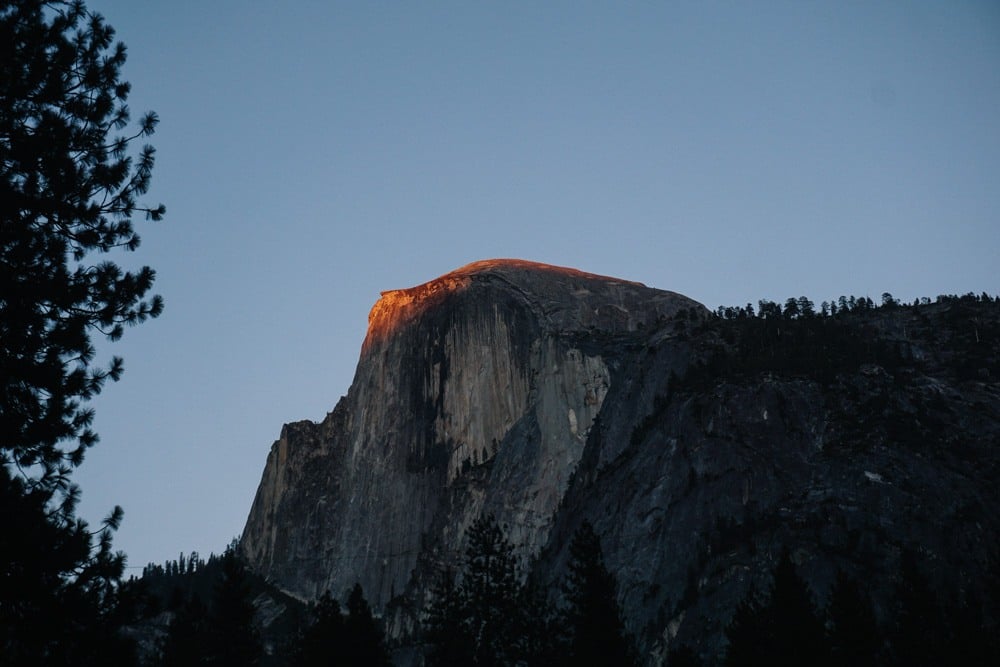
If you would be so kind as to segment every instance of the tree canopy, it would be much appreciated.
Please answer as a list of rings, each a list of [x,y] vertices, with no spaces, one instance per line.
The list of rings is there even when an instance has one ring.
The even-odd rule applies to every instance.
[[[435,590],[435,599],[428,611],[426,638],[431,647],[428,663],[440,665],[462,663],[488,665],[512,663],[516,647],[520,587],[513,548],[492,516],[485,516],[476,520],[469,530],[463,570],[457,585],[450,572],[445,572]]]
[[[93,335],[118,340],[127,326],[158,316],[164,306],[160,296],[148,296],[156,274],[149,266],[128,272],[106,257],[114,250],[135,251],[140,241],[132,223],[137,214],[159,220],[165,212],[163,205],[147,206],[137,200],[149,189],[155,150],[147,144],[133,154],[134,142],[153,133],[158,119],[151,111],[130,128],[129,84],[120,78],[127,50],[101,16],[86,9],[82,2],[10,0],[0,3],[0,342],[0,449],[5,463],[15,465],[22,475],[68,487],[68,475],[98,438],[91,427],[94,412],[86,405],[108,379],[117,380],[123,371],[122,359],[114,357],[107,366],[96,364]]]
[[[117,632],[117,594],[125,556],[111,551],[111,538],[123,515],[117,506],[96,532],[74,514],[79,493],[69,477],[98,437],[91,428],[94,412],[87,404],[109,379],[118,380],[124,366],[117,356],[105,365],[97,363],[93,337],[120,338],[125,328],[161,314],[163,300],[149,294],[156,274],[148,266],[129,272],[107,258],[113,250],[134,251],[140,243],[132,223],[136,216],[161,219],[165,207],[139,203],[150,184],[155,150],[149,145],[136,149],[134,142],[153,133],[158,117],[149,112],[130,128],[129,84],[120,78],[127,51],[105,20],[78,1],[0,0],[0,513],[8,524],[0,558],[0,655],[14,664],[114,664],[131,661],[129,648]]]
[[[569,658],[572,664],[613,665],[626,665],[635,663],[617,599],[617,585],[614,577],[605,565],[599,538],[589,522],[584,521],[576,532],[570,545],[570,559],[564,590],[569,606],[566,612],[566,626],[570,632]]]
[[[442,574],[434,589],[424,626],[424,638],[427,643],[427,665],[473,664],[478,665],[626,665],[635,664],[635,657],[617,602],[616,581],[604,564],[599,540],[590,524],[586,522],[577,532],[571,545],[568,572],[562,589],[566,599],[566,609],[558,610],[549,603],[546,588],[529,577],[523,584],[512,545],[492,515],[484,515],[470,526],[463,567],[457,578],[448,569]]]

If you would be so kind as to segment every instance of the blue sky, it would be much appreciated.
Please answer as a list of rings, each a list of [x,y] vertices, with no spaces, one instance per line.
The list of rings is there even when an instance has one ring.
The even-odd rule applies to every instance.
[[[503,2],[280,2],[91,0],[130,48],[126,72],[133,111],[157,110],[163,122],[151,141],[159,150],[149,200],[167,204],[165,221],[140,225],[144,245],[121,262],[154,266],[167,311],[102,350],[125,356],[126,374],[94,403],[101,440],[78,472],[84,515],[95,521],[116,503],[127,512],[116,542],[136,567],[193,550],[220,551],[242,528],[271,444],[285,421],[323,418],[350,385],[371,307],[381,290],[412,286],[474,260],[514,256],[625,278],[681,292],[711,307],[804,294],[818,302],[841,294],[915,296],[1000,290],[1000,6],[993,2]]]

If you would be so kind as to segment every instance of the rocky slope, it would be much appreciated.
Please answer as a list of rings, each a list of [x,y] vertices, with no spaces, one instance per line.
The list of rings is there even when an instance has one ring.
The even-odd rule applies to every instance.
[[[766,592],[775,562],[786,547],[821,606],[839,569],[862,581],[875,600],[877,613],[888,616],[902,552],[916,553],[934,591],[953,607],[997,577],[1000,531],[1000,305],[955,302],[850,313],[839,319],[706,321],[685,333],[661,333],[619,369],[561,508],[538,570],[554,581],[565,566],[567,541],[582,518],[589,518],[602,538],[610,569],[618,573],[622,603],[650,664],[660,664],[670,646],[691,645],[712,665],[724,646],[723,633],[735,607],[750,589]],[[678,371],[678,349],[690,365]],[[996,624],[999,608],[986,611]]]
[[[539,579],[555,583],[565,568],[568,538],[584,518],[593,523],[602,539],[607,562],[617,574],[626,617],[648,663],[658,665],[671,645],[691,644],[707,659],[718,655],[726,622],[751,584],[766,589],[768,572],[783,548],[788,548],[820,602],[838,568],[867,579],[878,600],[886,599],[902,550],[916,550],[932,567],[935,587],[962,592],[983,575],[988,558],[999,552],[1000,305],[965,299],[913,307],[860,308],[834,316],[719,319],[683,296],[611,278],[510,259],[476,263],[415,288],[384,293],[373,308],[354,383],[326,420],[286,425],[272,449],[240,545],[251,566],[285,590],[306,599],[360,582],[396,638],[413,630],[435,572],[458,561],[466,527],[484,511],[495,514]]]

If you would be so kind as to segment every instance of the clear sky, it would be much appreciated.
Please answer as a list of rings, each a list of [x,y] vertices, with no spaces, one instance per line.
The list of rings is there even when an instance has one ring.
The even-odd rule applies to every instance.
[[[297,2],[91,0],[127,44],[134,114],[156,109],[163,121],[151,141],[159,150],[149,201],[167,204],[165,221],[140,225],[144,245],[121,261],[156,267],[166,312],[103,350],[125,356],[126,374],[94,403],[101,440],[78,472],[84,516],[96,521],[116,503],[126,517],[115,543],[136,567],[193,550],[218,552],[242,529],[271,444],[284,422],[323,418],[350,385],[369,313],[381,290],[413,286],[477,259],[519,257],[625,278],[681,292],[711,307],[806,295],[818,302],[844,294],[907,298],[1000,289],[1000,5],[992,1],[888,2]]]

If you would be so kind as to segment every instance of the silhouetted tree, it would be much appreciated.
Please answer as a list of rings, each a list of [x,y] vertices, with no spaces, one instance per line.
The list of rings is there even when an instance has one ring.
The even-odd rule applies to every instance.
[[[860,667],[880,664],[883,642],[870,599],[855,580],[840,572],[831,590],[827,611],[830,652],[834,664],[853,665]]]
[[[726,665],[820,665],[826,662],[828,655],[823,626],[818,616],[806,584],[797,574],[786,549],[775,568],[771,590],[765,605],[757,602],[752,594],[739,606],[727,631],[729,643],[726,658]]]
[[[209,629],[207,609],[199,596],[193,595],[176,610],[161,648],[161,667],[186,667],[190,665],[203,664],[207,645],[212,641]]]
[[[607,665],[627,665],[635,662],[617,601],[616,581],[605,565],[599,539],[590,523],[585,521],[576,532],[570,545],[570,560],[564,588],[568,607],[566,611],[566,624],[570,634],[569,659],[574,664]]]
[[[549,603],[546,590],[529,579],[521,588],[519,594],[518,612],[514,618],[514,626],[512,630],[518,664],[528,667],[550,667],[559,663],[565,655],[565,637],[557,610]]]
[[[669,650],[666,663],[667,667],[701,667],[702,662],[694,650],[688,646],[680,646]]]
[[[356,583],[348,596],[347,605],[348,615],[346,620],[344,641],[340,650],[339,664],[355,667],[375,667],[386,666],[390,664],[388,652],[385,646],[383,631],[374,616],[368,603],[364,597],[361,585]]]
[[[804,581],[799,577],[791,560],[789,552],[785,550],[775,569],[770,599],[766,611],[773,629],[772,635],[775,639],[773,665],[789,665],[820,664],[825,659],[826,651],[825,633],[810,592]]]
[[[915,554],[908,550],[901,553],[899,578],[896,588],[894,615],[895,622],[890,635],[890,645],[895,664],[915,666],[949,664],[949,655],[947,651],[946,620],[942,607],[919,568]]]
[[[512,664],[541,665],[551,664],[556,651],[551,626],[551,615],[542,592],[530,586],[521,586],[512,546],[493,517],[488,515],[475,521],[469,530],[467,547],[462,571],[458,580],[446,569],[435,584],[425,620],[424,638],[427,644],[427,662],[431,665],[508,665]]]
[[[337,664],[337,654],[345,634],[345,621],[338,601],[327,591],[311,610],[311,621],[302,631],[291,653],[289,664],[301,667],[326,667]]]
[[[761,300],[758,302],[759,310],[758,308],[759,317],[765,319],[780,319],[782,316],[781,306],[776,303],[768,300]]]
[[[144,146],[135,164],[129,154],[131,141],[152,134],[158,119],[147,113],[133,133],[117,134],[129,125],[128,84],[119,78],[126,57],[123,43],[112,44],[114,30],[79,2],[22,0],[4,3],[0,11],[0,259],[0,402],[0,446],[6,462],[44,482],[65,486],[70,470],[82,461],[85,450],[98,440],[90,426],[94,412],[84,405],[109,379],[118,380],[123,364],[116,356],[107,368],[94,367],[93,332],[117,340],[126,326],[159,315],[163,301],[157,296],[144,300],[155,278],[152,268],[129,272],[101,257],[113,249],[133,250],[140,244],[131,220],[138,212],[159,220],[165,209],[141,207],[135,200],[149,189],[154,149]]]
[[[501,665],[510,662],[513,641],[512,630],[518,609],[519,586],[517,568],[512,546],[493,517],[488,516],[477,519],[470,528],[461,585],[461,598],[468,616],[469,630],[474,647],[473,662],[478,665]]]
[[[122,555],[111,551],[111,531],[117,528],[121,515],[119,511],[108,517],[99,533],[96,549],[86,522],[72,519],[73,509],[65,504],[75,501],[73,497],[63,499],[62,507],[53,508],[54,489],[28,485],[21,477],[12,477],[5,466],[0,466],[0,505],[4,534],[0,542],[0,663],[14,665],[105,665],[130,664],[133,659],[133,646],[118,634],[119,584],[124,563]]]
[[[465,664],[472,664],[475,646],[466,615],[465,603],[462,597],[461,589],[457,586],[454,573],[448,568],[440,573],[431,590],[432,599],[427,611],[424,623],[424,639],[428,648],[426,658],[427,664],[433,666],[443,666]]]
[[[263,651],[260,634],[256,624],[250,585],[245,566],[236,554],[235,545],[231,545],[222,558],[222,576],[215,589],[208,617],[208,638],[205,664],[223,666],[238,665],[248,667],[259,664]]]
[[[770,649],[770,629],[768,620],[764,614],[755,590],[751,589],[735,610],[732,620],[726,630],[727,645],[725,664],[729,667],[744,667],[755,666],[763,663]]]
[[[114,664],[129,660],[110,625],[125,558],[111,551],[111,538],[122,517],[117,507],[94,535],[75,515],[79,492],[69,477],[98,438],[90,428],[94,412],[87,405],[108,379],[118,380],[123,368],[117,357],[106,367],[95,365],[92,333],[118,340],[124,327],[158,315],[163,307],[159,296],[145,300],[155,275],[148,267],[128,273],[104,256],[113,249],[134,250],[140,243],[131,223],[136,213],[161,218],[164,207],[144,208],[136,200],[149,189],[154,149],[144,146],[135,162],[129,154],[133,140],[152,134],[157,117],[150,113],[129,133],[128,84],[119,78],[126,52],[123,43],[113,44],[114,30],[81,2],[14,0],[0,4],[0,421],[0,514],[6,522],[0,564],[0,654],[8,664]]]
[[[786,301],[783,311],[783,316],[787,319],[793,319],[799,316],[801,311],[798,299],[790,296]]]

